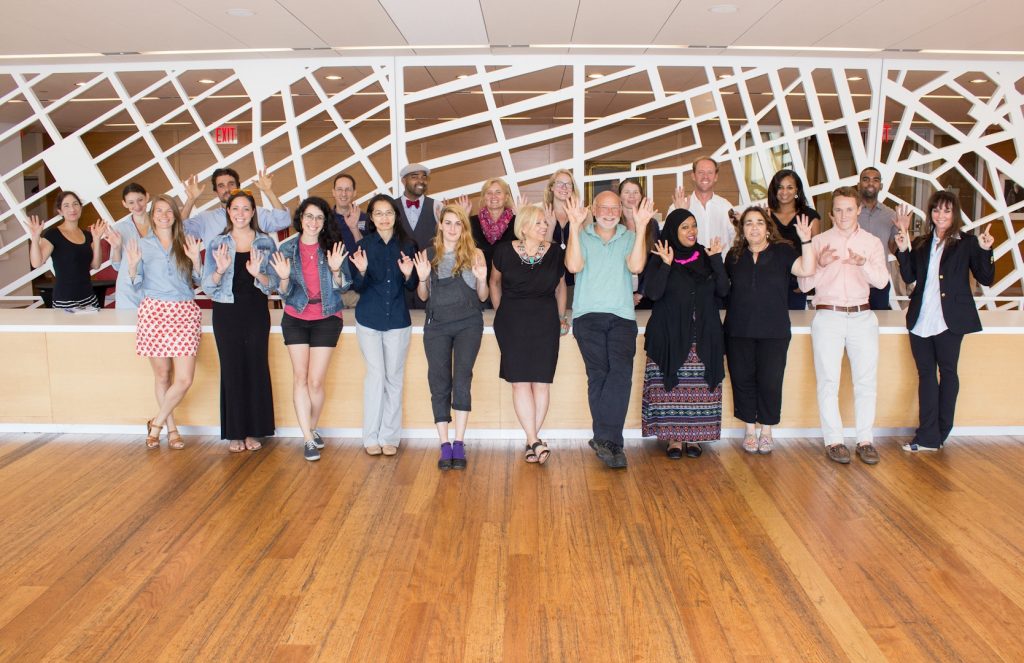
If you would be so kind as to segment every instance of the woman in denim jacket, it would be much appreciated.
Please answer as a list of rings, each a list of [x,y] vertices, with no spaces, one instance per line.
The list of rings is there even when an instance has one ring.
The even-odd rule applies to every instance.
[[[213,301],[213,327],[221,367],[220,400],[221,438],[229,441],[230,452],[256,451],[262,447],[258,438],[273,436],[275,429],[272,392],[268,356],[270,321],[267,297],[269,293],[268,257],[275,247],[274,241],[259,229],[255,200],[248,190],[236,190],[231,193],[226,203],[228,223],[223,232],[212,239],[207,249],[201,286]]]
[[[271,259],[270,287],[277,290],[286,304],[280,328],[293,366],[293,400],[298,421],[303,435],[305,460],[318,461],[324,442],[316,428],[325,400],[324,381],[333,350],[337,345],[343,325],[341,295],[350,285],[345,251],[335,224],[330,223],[331,209],[325,200],[317,197],[305,199],[298,207],[292,224],[300,232],[285,240]]]

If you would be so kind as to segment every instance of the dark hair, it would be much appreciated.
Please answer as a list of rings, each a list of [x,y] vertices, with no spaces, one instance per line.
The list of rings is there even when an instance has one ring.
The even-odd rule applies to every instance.
[[[643,184],[636,178],[626,178],[621,181],[618,187],[617,192],[621,199],[623,187],[627,184],[631,183],[636,185],[640,190],[641,196],[645,196]]]
[[[356,181],[352,175],[343,172],[335,176],[332,183],[332,188],[336,186],[338,180],[343,178],[348,179],[351,183],[354,191],[357,187]]]
[[[162,202],[170,206],[174,219],[172,227],[172,244],[171,251],[174,257],[174,261],[182,278],[189,281],[193,269],[193,265],[185,250],[185,240],[184,223],[182,219],[178,202],[174,197],[166,194],[159,194],[153,202],[153,210],[157,204]]]
[[[303,200],[297,207],[293,219],[293,226],[301,235],[302,231],[302,218],[307,208],[313,206],[324,215],[324,221],[318,237],[320,249],[325,255],[331,251],[336,243],[342,241],[340,230],[334,219],[332,210],[325,199],[318,197],[310,197]]]
[[[230,219],[230,207],[233,201],[238,198],[244,198],[249,201],[253,211],[249,224],[250,229],[258,234],[262,232],[259,225],[257,209],[253,195],[242,190],[237,190],[230,194],[224,206],[226,217],[226,225],[225,230],[220,234],[225,235],[231,232],[233,225]]]
[[[944,248],[951,248],[960,238],[960,233],[963,227],[962,212],[958,196],[949,190],[938,190],[931,195],[926,206],[926,227],[928,231],[919,236],[915,241],[916,246],[929,240],[928,235],[934,233],[934,223],[932,219],[933,212],[938,208],[951,208],[952,214],[952,222],[943,239]]]
[[[367,202],[366,209],[367,214],[370,218],[370,222],[367,225],[366,235],[376,231],[376,227],[372,220],[373,207],[379,202],[383,202],[390,206],[395,212],[395,218],[394,235],[400,245],[411,242],[411,238],[406,233],[402,219],[401,210],[397,201],[389,195],[381,193],[376,195]]]
[[[873,171],[879,174],[881,178],[881,172],[878,167],[872,166],[867,166],[861,170],[859,174],[858,179],[863,176],[865,172],[869,171]]]
[[[743,251],[747,248],[748,244],[743,231],[746,215],[753,213],[759,214],[765,222],[767,239],[770,244],[784,243],[792,246],[792,242],[781,235],[776,224],[771,218],[769,212],[761,206],[751,205],[744,210],[734,224],[737,230],[733,245],[729,250],[726,258],[733,262],[737,262]]]
[[[215,189],[216,185],[216,180],[220,177],[226,175],[233,177],[237,187],[240,186],[241,181],[237,172],[231,168],[219,168],[214,170],[211,176],[211,184]]]
[[[68,190],[65,190],[58,193],[55,203],[55,214],[63,216],[60,212],[60,209],[65,198],[70,196],[75,198],[81,207],[83,204],[80,197],[72,191]]]
[[[128,184],[123,188],[122,193],[122,200],[125,200],[127,196],[131,193],[135,193],[140,194],[144,196],[148,195],[145,189],[138,183],[133,182]]]
[[[798,174],[793,169],[782,169],[775,173],[769,184],[767,195],[769,208],[774,211],[779,209],[779,205],[777,193],[782,184],[782,180],[788,177],[793,178],[797,189],[796,202],[796,208],[798,211],[807,207],[807,202],[802,181]]]

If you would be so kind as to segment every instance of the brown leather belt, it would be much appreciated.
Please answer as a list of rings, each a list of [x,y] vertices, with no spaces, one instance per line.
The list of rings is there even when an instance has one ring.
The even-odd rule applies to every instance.
[[[827,310],[846,313],[855,313],[870,310],[870,305],[866,303],[861,305],[845,307],[847,306],[839,306],[823,304],[815,306],[815,310]]]

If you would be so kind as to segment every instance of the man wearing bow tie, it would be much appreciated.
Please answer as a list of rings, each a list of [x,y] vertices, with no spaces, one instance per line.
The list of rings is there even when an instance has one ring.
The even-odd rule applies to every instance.
[[[401,221],[407,233],[413,240],[418,251],[423,250],[432,245],[437,225],[434,200],[426,195],[429,178],[429,168],[417,163],[413,163],[404,167],[400,173],[404,189],[403,195],[398,199],[402,216]]]

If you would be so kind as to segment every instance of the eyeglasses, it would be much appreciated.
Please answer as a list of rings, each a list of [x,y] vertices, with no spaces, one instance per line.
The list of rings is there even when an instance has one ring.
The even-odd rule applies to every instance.
[[[573,189],[572,182],[560,181],[556,181],[552,184],[552,188],[557,189]]]
[[[230,191],[228,195],[235,196],[233,195],[243,194],[247,196],[252,197],[254,192],[248,189],[243,189],[237,188]]]
[[[396,216],[394,210],[377,210],[370,215],[374,218],[392,218]]]
[[[302,219],[307,221],[322,222],[326,219],[323,215],[314,215],[309,213],[305,213],[302,215]]]

